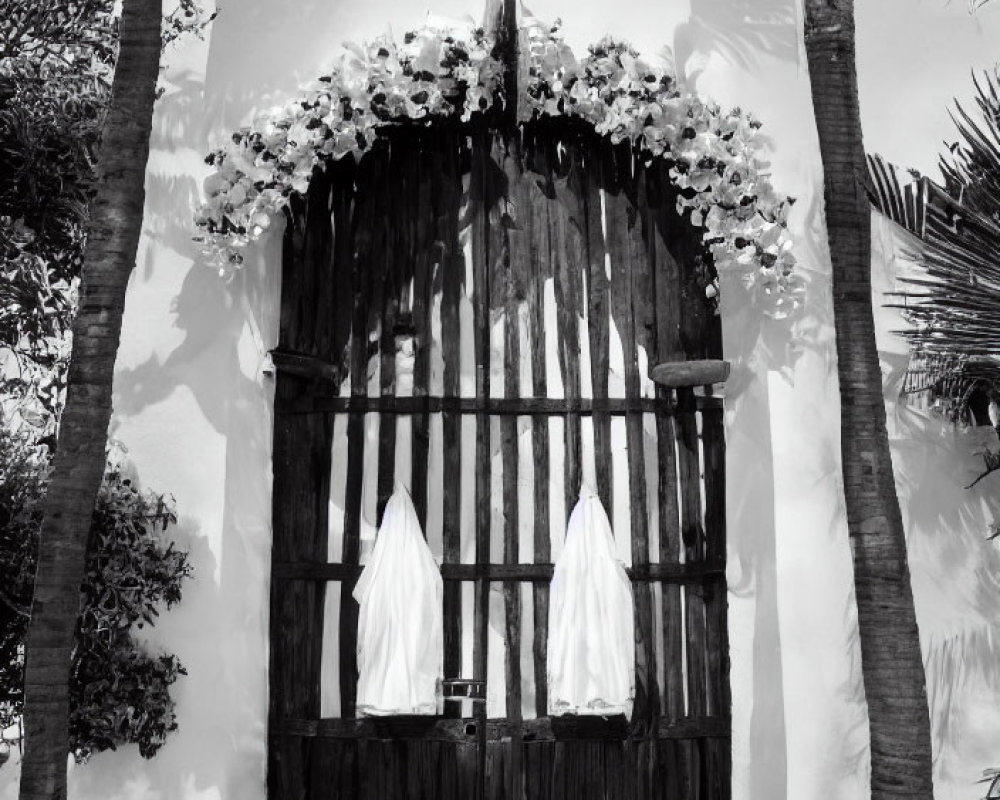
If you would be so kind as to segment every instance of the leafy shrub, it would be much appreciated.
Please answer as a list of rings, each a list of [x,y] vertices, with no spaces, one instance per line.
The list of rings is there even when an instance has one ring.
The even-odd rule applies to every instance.
[[[181,583],[191,572],[186,553],[165,542],[162,533],[177,520],[172,505],[165,497],[138,490],[110,460],[95,508],[90,535],[85,579],[81,591],[81,610],[70,676],[70,749],[78,761],[121,744],[135,743],[144,757],[152,757],[177,726],[169,688],[185,670],[175,655],[151,655],[132,637],[133,626],[152,625],[162,604],[169,608],[181,599]],[[27,629],[42,503],[46,491],[50,458],[47,449],[8,432],[0,432],[0,728],[12,724],[20,715],[23,704],[23,642]]]

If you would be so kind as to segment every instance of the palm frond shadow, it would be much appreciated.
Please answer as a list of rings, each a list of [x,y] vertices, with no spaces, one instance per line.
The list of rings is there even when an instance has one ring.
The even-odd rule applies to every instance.
[[[797,4],[791,0],[698,0],[692,4],[692,11],[689,21],[680,27],[677,33],[678,68],[682,68],[685,51],[714,51],[732,65],[752,72],[764,55],[792,61],[798,60],[798,19]],[[687,79],[692,80],[697,76],[688,74]]]

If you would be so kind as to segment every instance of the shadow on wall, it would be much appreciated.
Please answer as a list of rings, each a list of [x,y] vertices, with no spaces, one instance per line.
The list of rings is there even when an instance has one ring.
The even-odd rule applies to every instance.
[[[688,22],[676,29],[674,50],[679,75],[693,85],[703,66],[698,58],[689,63],[691,56],[715,54],[734,67],[756,73],[764,56],[797,64],[799,51],[798,34],[798,3],[793,0],[691,0],[692,12]]]
[[[762,320],[759,310],[746,306],[746,291],[735,277],[723,277],[722,306],[725,357],[733,362],[732,375],[726,386],[727,483],[729,527],[729,570],[734,710],[734,789],[736,796],[757,800],[784,800],[787,796],[787,746],[781,636],[779,623],[774,500],[774,461],[767,373],[771,369],[791,370],[791,325]],[[679,79],[693,87],[713,55],[740,69],[763,76],[757,69],[762,55],[793,63],[798,59],[796,3],[784,0],[692,0],[692,16],[675,31],[674,52]],[[753,469],[734,470],[734,465],[752,465]]]
[[[205,263],[196,242],[191,212],[200,200],[202,171],[209,169],[191,154],[209,152],[205,127],[217,131],[218,113],[228,109],[239,118],[262,96],[251,66],[253,14],[264,28],[295,18],[300,31],[310,13],[320,14],[319,3],[306,2],[276,16],[269,4],[251,4],[216,20],[209,52],[209,76],[203,85],[197,74],[180,71],[156,109],[150,166],[147,173],[146,246],[131,288],[132,298],[150,311],[147,321],[133,307],[134,325],[149,325],[148,348],[116,373],[114,393],[116,423],[164,445],[166,449],[146,456],[162,472],[173,470],[186,483],[184,459],[190,458],[189,472],[203,479],[197,511],[180,505],[179,544],[190,548],[195,577],[185,589],[183,602],[159,620],[151,636],[178,655],[190,673],[175,685],[179,729],[152,761],[142,762],[134,748],[96,757],[90,765],[73,771],[74,794],[84,798],[180,800],[264,796],[268,577],[270,545],[270,457],[272,406],[270,381],[259,373],[265,352],[276,340],[279,298],[280,232],[249,254],[245,266],[227,282]],[[167,350],[159,349],[179,335],[180,343]],[[297,39],[286,31],[288,44]]]
[[[261,0],[249,0],[239,4],[238,13],[222,13],[217,20],[207,70],[203,134],[214,146],[217,136],[226,136],[245,122],[250,112],[258,113],[275,104],[283,104],[294,96],[299,86],[315,78],[320,69],[340,54],[342,41],[370,39],[391,27],[398,35],[410,25],[418,25],[428,9],[438,14],[457,15],[471,12],[477,19],[482,11],[480,0],[428,0],[417,5],[408,0],[380,0],[375,4],[330,3],[313,0],[281,4],[279,14],[274,3]]]
[[[808,285],[805,305],[793,321],[761,320],[759,310],[744,307],[746,295],[735,279],[723,294],[723,320],[727,357],[734,360],[733,376],[727,386],[727,437],[733,637],[752,645],[752,653],[740,654],[734,645],[734,699],[750,706],[742,712],[735,706],[735,756],[745,753],[746,763],[734,763],[734,793],[744,800],[797,797],[855,798],[866,793],[867,733],[840,465],[839,413],[830,266],[823,213],[822,172],[806,68],[800,60],[801,26],[799,3],[794,0],[692,0],[692,18],[677,31],[676,55],[689,83],[696,81],[725,104],[740,104],[759,115],[773,148],[770,155],[776,188],[799,199],[789,215],[799,269]],[[739,630],[738,614],[745,614],[752,634]]]
[[[898,336],[887,333],[879,337],[896,482],[908,538],[911,572],[925,661],[935,757],[935,789],[943,800],[977,796],[972,786],[985,768],[1000,765],[1000,713],[1000,672],[996,666],[1000,657],[1000,550],[988,538],[990,524],[1000,520],[999,477],[991,475],[971,489],[966,489],[983,469],[982,450],[998,448],[997,434],[990,426],[959,430],[931,412],[907,404],[900,399],[907,362],[907,344]],[[873,282],[879,295],[892,289],[898,276],[913,269],[902,253],[914,244],[884,219],[873,214]],[[877,330],[887,332],[906,327],[896,309],[876,308]]]
[[[249,376],[259,374],[259,351],[246,347],[246,328],[259,325],[269,334],[277,315],[277,271],[266,269],[268,258],[254,259],[227,284],[211,268],[199,262],[191,266],[171,307],[185,339],[161,362],[155,354],[139,366],[117,373],[114,404],[119,418],[135,417],[183,387],[189,391],[205,420],[224,442],[220,532],[216,541],[195,534],[197,522],[182,519],[181,530],[191,544],[195,578],[186,589],[183,603],[157,623],[156,637],[178,653],[190,673],[176,687],[179,730],[150,764],[136,772],[134,752],[103,757],[76,774],[82,797],[142,797],[148,789],[157,798],[182,800],[209,792],[211,797],[239,797],[250,791],[262,791],[266,696],[266,621],[270,528],[270,423],[272,416],[270,390]],[[131,775],[132,787],[122,785],[122,775]],[[270,265],[278,263],[276,254],[270,254]]]

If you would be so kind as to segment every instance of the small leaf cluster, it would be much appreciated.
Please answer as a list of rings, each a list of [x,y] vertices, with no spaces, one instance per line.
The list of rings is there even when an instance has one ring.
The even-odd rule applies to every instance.
[[[168,609],[180,601],[183,581],[192,574],[186,553],[165,540],[164,533],[177,519],[170,499],[138,488],[110,459],[92,521],[75,648],[70,669],[70,750],[82,762],[95,753],[129,743],[137,744],[143,757],[152,757],[177,726],[170,688],[185,670],[175,655],[151,653],[135,639],[134,629],[153,625],[162,607]],[[48,449],[7,431],[0,433],[0,693],[0,728],[10,725],[20,716],[23,706],[23,644],[28,626],[39,529],[51,460]]]

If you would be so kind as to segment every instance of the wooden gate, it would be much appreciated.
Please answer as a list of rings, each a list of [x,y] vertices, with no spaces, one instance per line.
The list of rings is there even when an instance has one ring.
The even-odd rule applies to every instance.
[[[653,364],[720,357],[720,328],[704,292],[712,271],[697,230],[678,214],[666,163],[639,164],[629,144],[615,146],[584,124],[565,119],[529,123],[507,138],[478,123],[392,126],[357,165],[349,158],[316,170],[306,198],[293,200],[285,233],[280,342],[276,351],[268,787],[271,800],[338,798],[623,798],[724,800],[730,796],[730,718],[726,613],[723,404],[709,389],[654,387],[647,376]],[[447,703],[442,717],[355,718],[357,606],[350,594],[360,570],[366,448],[377,448],[376,525],[395,484],[400,420],[408,420],[409,489],[426,535],[439,547],[444,581],[445,679],[462,679],[473,696],[489,681],[503,681],[506,709],[489,717],[486,702]],[[588,474],[611,517],[634,583],[636,694],[633,717],[548,717],[545,642],[554,542]],[[325,593],[339,593],[338,675],[322,675]],[[501,591],[504,664],[501,676],[489,675],[491,588]],[[339,680],[341,716],[322,718],[320,692],[322,679]],[[344,518],[340,560],[329,559],[330,507]],[[338,427],[346,437],[346,457],[331,457]],[[330,503],[331,477],[342,482],[342,506]]]

